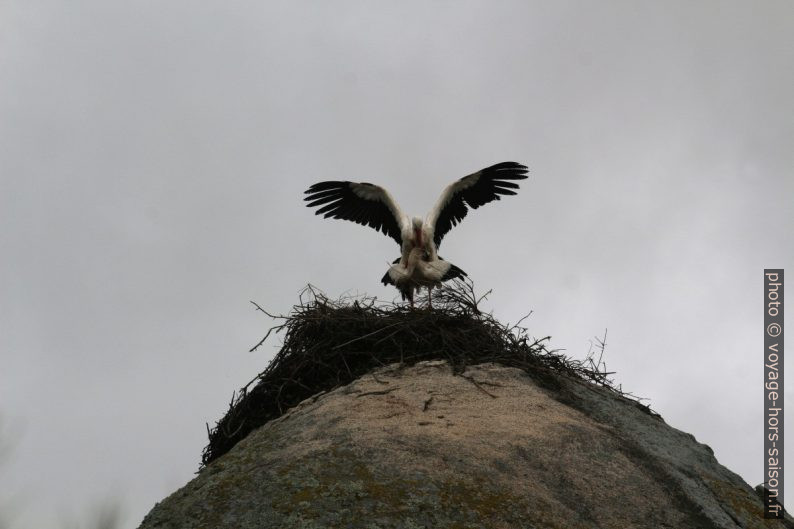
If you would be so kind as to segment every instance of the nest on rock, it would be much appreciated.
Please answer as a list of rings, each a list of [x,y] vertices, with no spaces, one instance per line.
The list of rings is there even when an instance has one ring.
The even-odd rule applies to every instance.
[[[253,430],[282,415],[285,411],[310,397],[350,383],[373,369],[395,363],[408,366],[427,360],[447,360],[456,374],[462,374],[466,366],[492,362],[522,369],[542,386],[553,389],[559,388],[559,376],[573,377],[606,387],[622,395],[627,395],[614,386],[602,361],[591,353],[583,360],[575,360],[545,346],[550,337],[532,338],[520,322],[505,325],[480,310],[479,305],[490,292],[477,296],[471,282],[456,280],[433,292],[434,309],[416,309],[366,296],[348,297],[332,300],[310,285],[301,293],[299,302],[288,315],[272,315],[255,303],[256,308],[278,322],[252,350],[258,349],[272,332],[283,332],[283,345],[266,369],[233,395],[228,412],[212,429],[208,428],[209,443],[202,453],[202,465],[207,465],[228,451]]]

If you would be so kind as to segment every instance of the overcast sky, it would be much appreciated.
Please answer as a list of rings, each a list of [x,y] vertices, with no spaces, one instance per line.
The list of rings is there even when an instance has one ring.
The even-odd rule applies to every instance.
[[[712,446],[719,461],[755,485],[762,481],[762,270],[794,265],[794,102],[794,5],[790,1],[434,2],[53,1],[7,0],[0,5],[0,419],[13,448],[0,467],[0,500],[13,503],[17,528],[60,527],[110,498],[122,503],[126,527],[135,527],[154,503],[194,477],[206,439],[205,425],[221,417],[233,392],[265,367],[279,341],[248,354],[268,325],[248,300],[277,312],[288,312],[302,286],[312,282],[333,297],[349,290],[392,299],[396,293],[378,282],[398,250],[392,239],[352,223],[321,220],[302,205],[302,191],[318,180],[355,180],[383,184],[411,214],[424,215],[446,183],[505,159],[525,163],[532,172],[518,195],[473,212],[445,238],[441,254],[468,272],[480,290],[494,289],[488,306],[504,321],[515,321],[531,309],[530,331],[579,358],[608,327],[607,365],[625,389],[647,398],[668,423]]]

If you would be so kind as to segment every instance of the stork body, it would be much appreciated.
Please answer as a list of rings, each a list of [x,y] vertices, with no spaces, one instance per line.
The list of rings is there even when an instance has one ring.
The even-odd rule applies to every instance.
[[[412,304],[415,289],[424,286],[430,289],[445,280],[466,275],[462,270],[439,258],[438,249],[444,236],[467,215],[469,206],[474,209],[507,195],[515,195],[519,185],[513,181],[526,179],[527,168],[515,162],[503,162],[481,170],[457,180],[445,188],[434,206],[424,219],[405,215],[388,191],[379,186],[364,182],[328,181],[315,184],[306,191],[307,207],[318,207],[316,214],[332,218],[348,220],[374,228],[392,238],[400,245],[401,255],[383,279],[384,284],[393,283]]]
[[[428,289],[428,299],[432,309],[432,288],[438,286],[443,282],[452,279],[468,276],[463,270],[439,257],[435,259],[430,259],[426,251],[418,247],[414,247],[409,253],[406,264],[402,264],[402,258],[396,260],[391,266],[381,281],[384,285],[392,284],[400,291],[403,300],[408,299],[412,308],[414,304],[414,294],[423,287]]]

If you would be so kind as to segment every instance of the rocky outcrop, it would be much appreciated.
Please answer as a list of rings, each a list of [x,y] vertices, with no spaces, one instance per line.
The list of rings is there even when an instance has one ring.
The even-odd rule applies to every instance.
[[[188,484],[155,506],[142,522],[141,529],[212,528],[368,528],[737,528],[794,527],[790,522],[762,520],[762,503],[749,484],[717,462],[710,448],[615,393],[595,385],[563,377],[557,387],[540,387],[522,370],[487,363],[469,368],[461,375],[454,375],[447,363],[438,360],[400,369],[396,365],[380,369],[332,392],[316,395],[251,433],[227,453],[207,466]]]

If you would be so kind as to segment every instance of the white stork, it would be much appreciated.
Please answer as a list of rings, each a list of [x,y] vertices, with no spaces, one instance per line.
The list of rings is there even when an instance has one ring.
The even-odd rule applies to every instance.
[[[440,258],[437,251],[444,236],[468,214],[468,207],[476,209],[505,195],[515,195],[519,185],[511,181],[527,179],[527,167],[515,162],[502,162],[464,177],[447,186],[424,220],[404,214],[388,191],[379,186],[364,182],[329,181],[313,184],[305,193],[308,207],[319,207],[316,212],[327,218],[343,219],[370,226],[394,239],[401,246],[401,256],[392,266],[382,280],[384,284],[394,284],[413,305],[413,291],[423,286],[430,290],[442,281],[466,275],[462,270]]]
[[[467,275],[463,270],[439,257],[434,260],[429,259],[428,253],[422,248],[416,246],[410,251],[406,264],[402,263],[402,258],[398,258],[391,266],[381,280],[384,285],[393,284],[401,292],[403,300],[409,299],[412,309],[414,301],[414,292],[423,287],[428,288],[428,303],[432,310],[432,287],[440,286],[442,282]]]

